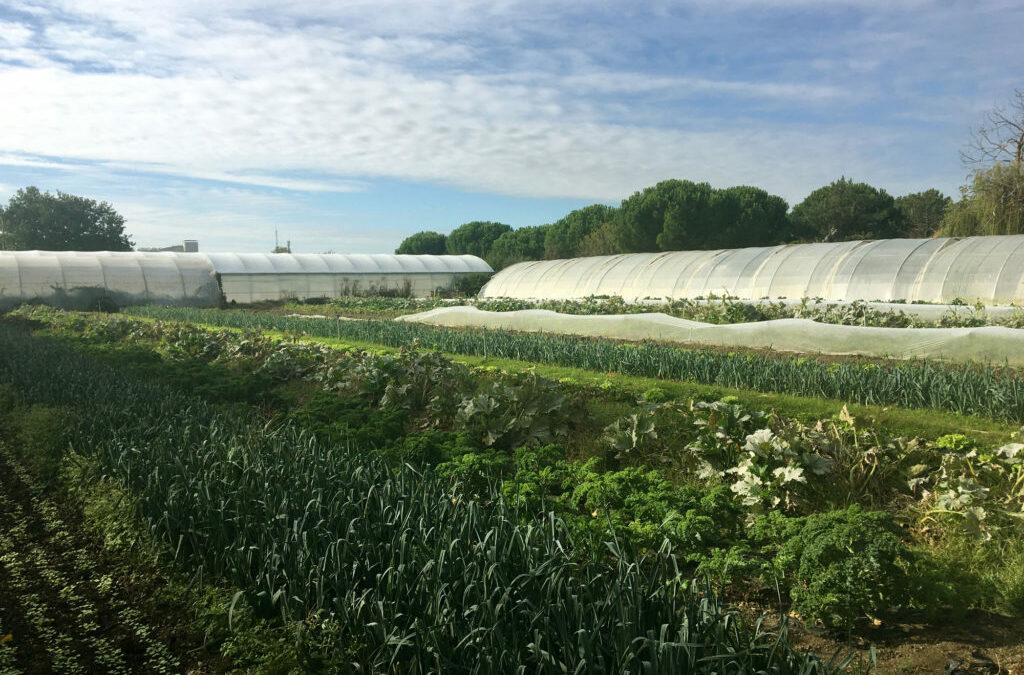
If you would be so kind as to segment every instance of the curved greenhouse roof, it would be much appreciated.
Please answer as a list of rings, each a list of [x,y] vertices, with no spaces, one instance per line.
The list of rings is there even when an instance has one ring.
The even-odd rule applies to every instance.
[[[295,297],[330,297],[359,292],[399,292],[426,296],[438,288],[448,288],[459,275],[493,272],[486,262],[474,256],[212,253],[140,252],[0,251],[0,308],[35,300],[71,307],[95,306],[101,300],[119,304],[163,304],[214,306],[224,299],[247,302]]]
[[[360,254],[288,254],[266,253],[201,253],[193,254],[206,258],[218,274],[353,274],[490,273],[494,271],[482,259],[469,255],[436,255]]]
[[[743,299],[812,297],[828,300],[871,300],[944,303],[958,299],[989,304],[1024,303],[1024,234],[959,238],[907,239],[801,244],[725,250],[645,253],[519,263],[497,273],[482,289],[479,296],[533,299],[575,299],[591,296],[616,295],[632,301],[647,298],[689,298],[728,295]]]

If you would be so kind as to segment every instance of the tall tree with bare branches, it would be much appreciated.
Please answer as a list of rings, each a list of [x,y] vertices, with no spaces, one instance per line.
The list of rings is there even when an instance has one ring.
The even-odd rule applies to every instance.
[[[1024,160],[1024,89],[1017,89],[1009,104],[997,107],[987,113],[983,122],[978,128],[972,131],[972,138],[967,148],[961,152],[961,158],[965,165],[985,165],[999,162],[1020,163]]]

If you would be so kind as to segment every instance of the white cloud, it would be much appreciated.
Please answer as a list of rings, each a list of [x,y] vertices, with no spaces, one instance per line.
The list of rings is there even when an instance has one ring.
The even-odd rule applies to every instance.
[[[788,164],[786,182],[807,179],[806,155],[828,148],[835,159],[855,163],[863,159],[855,149],[838,147],[827,133],[780,128],[766,134],[743,128],[666,129],[588,122],[583,114],[561,108],[550,91],[534,98],[519,85],[490,84],[469,76],[450,81],[419,79],[393,71],[367,76],[327,71],[319,78],[292,70],[229,83],[217,78],[71,73],[63,70],[15,69],[0,73],[0,89],[16,93],[0,113],[9,149],[22,153],[99,160],[179,175],[306,190],[358,189],[346,177],[389,176],[520,196],[600,199],[625,193],[656,180],[679,175],[706,178],[721,183],[749,181],[767,185],[780,173],[780,163]],[[266,172],[309,171],[334,177],[338,180],[306,181],[274,177]]]
[[[240,0],[225,8],[200,0],[66,0],[31,2],[24,8],[45,18],[42,30],[11,22],[0,24],[0,61],[0,88],[6,98],[0,109],[0,163],[64,169],[66,164],[31,157],[56,157],[237,184],[313,192],[360,190],[368,178],[388,177],[519,196],[615,200],[658,180],[675,176],[709,180],[717,184],[755,183],[797,201],[814,187],[843,174],[910,182],[895,156],[914,154],[916,146],[938,147],[925,133],[842,117],[847,109],[889,97],[906,106],[891,115],[955,127],[957,113],[925,117],[935,101],[907,91],[887,92],[888,77],[912,80],[937,65],[918,62],[937,48],[932,31],[945,36],[968,11],[934,3],[831,2],[826,8],[856,11],[864,19],[831,34],[808,32],[805,44],[735,44],[751,71],[700,62],[652,70],[603,62],[604,36],[616,33],[613,21],[592,45],[587,30],[566,30],[563,18],[585,19],[577,3],[450,1],[357,2],[287,5],[261,0]],[[746,0],[665,4],[645,10],[669,20],[681,6],[699,18],[679,25],[680,40],[701,38],[719,22],[741,24],[753,3]],[[625,21],[637,10],[603,2],[587,11]],[[638,49],[646,35],[621,35],[622,49]],[[819,118],[797,124],[784,121],[811,111]],[[789,7],[818,7],[807,0],[789,0]],[[758,71],[759,58],[773,67],[768,74]],[[958,112],[978,97],[966,94]]]
[[[18,22],[0,20],[0,47],[9,48],[16,48],[26,46],[29,42],[33,35],[33,31],[28,25]]]
[[[65,171],[77,170],[80,166],[73,164],[39,159],[13,154],[0,154],[0,165],[20,167],[53,169]]]

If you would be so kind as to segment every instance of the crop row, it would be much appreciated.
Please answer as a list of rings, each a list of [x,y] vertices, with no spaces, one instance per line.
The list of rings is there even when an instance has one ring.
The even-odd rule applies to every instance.
[[[160,641],[153,639],[151,629],[114,588],[105,588],[105,579],[96,571],[96,555],[76,541],[53,501],[45,496],[46,488],[13,457],[6,445],[0,443],[0,466],[6,474],[0,486],[0,511],[6,515],[0,522],[0,565],[15,597],[5,613],[20,614],[26,631],[9,635],[10,660],[17,656],[24,663],[38,666],[44,657],[36,651],[44,644],[52,671],[70,673],[100,671],[110,673],[151,672],[174,672],[179,664]],[[22,495],[22,502],[13,501],[5,492]],[[132,652],[134,664],[127,663],[125,647]]]
[[[720,351],[687,349],[656,343],[622,344],[610,340],[478,330],[444,329],[401,322],[381,321],[339,320],[248,312],[187,308],[142,307],[125,310],[132,315],[161,319],[186,321],[255,330],[271,330],[321,337],[363,341],[398,347],[417,341],[423,347],[459,354],[512,359],[639,376],[689,381],[728,387],[826,398],[872,405],[897,405],[908,408],[930,408],[1024,423],[1024,381],[1015,370],[988,366],[939,364],[925,361],[878,363],[854,360],[827,363],[818,360],[751,353],[725,353]]]
[[[372,672],[400,668],[406,672],[825,672],[825,666],[788,648],[783,637],[745,628],[737,615],[724,612],[708,589],[683,579],[671,545],[639,553],[609,534],[609,554],[599,558],[583,555],[567,525],[552,515],[534,518],[509,508],[494,488],[480,499],[468,499],[456,484],[427,470],[395,469],[380,458],[339,444],[325,445],[290,425],[274,430],[243,414],[226,415],[212,406],[152,382],[144,382],[61,346],[0,327],[0,381],[12,384],[23,403],[56,406],[72,411],[61,422],[70,444],[136,497],[139,514],[181,559],[240,588],[263,613],[302,624],[312,653]]]
[[[793,318],[808,319],[823,323],[858,326],[891,327],[957,327],[1004,326],[1024,329],[1024,308],[1006,314],[991,314],[982,307],[962,306],[944,313],[936,319],[927,319],[896,308],[879,308],[866,302],[837,303],[805,298],[799,303],[766,300],[746,301],[728,297],[715,297],[704,299],[678,299],[648,300],[642,303],[628,302],[620,297],[595,297],[576,300],[527,300],[508,298],[472,298],[452,299],[430,298],[402,298],[347,296],[325,301],[321,299],[308,303],[318,306],[316,311],[366,318],[383,318],[460,304],[468,304],[487,311],[503,312],[530,309],[543,309],[574,315],[636,314],[658,312],[689,320],[715,324],[731,324]]]

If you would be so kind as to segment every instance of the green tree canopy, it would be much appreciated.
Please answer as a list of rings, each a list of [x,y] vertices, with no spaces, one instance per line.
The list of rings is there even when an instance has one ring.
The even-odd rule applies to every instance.
[[[442,255],[447,251],[446,245],[447,239],[445,235],[431,231],[421,231],[410,236],[403,240],[395,252],[397,254],[415,254]]]
[[[904,228],[901,236],[916,238],[927,238],[935,235],[941,227],[946,212],[952,204],[952,199],[934,188],[925,191],[902,196],[895,198],[895,206],[902,214],[904,218]]]
[[[603,224],[612,221],[617,210],[613,207],[601,204],[594,204],[571,212],[561,219],[552,224],[547,231],[544,246],[544,258],[551,259],[572,258],[580,255],[583,241]]]
[[[454,230],[448,235],[446,243],[447,253],[454,255],[474,255],[486,260],[489,259],[492,244],[503,234],[511,230],[511,226],[501,223],[486,221],[474,221],[462,225]]]
[[[619,252],[652,252],[661,250],[657,239],[664,229],[666,214],[681,201],[681,194],[686,193],[695,196],[707,184],[698,185],[691,182],[672,179],[664,181],[636,193],[624,200],[618,210],[611,230],[617,242]]]
[[[744,186],[717,189],[706,183],[696,183],[686,180],[669,180],[657,184],[624,200],[615,217],[612,229],[622,252],[690,250],[769,245],[792,238],[787,215],[788,205],[785,200],[756,187]]]
[[[736,248],[776,244],[790,236],[789,222],[787,217],[788,205],[785,200],[756,187],[740,186],[717,190],[706,184],[684,183],[666,213],[663,229],[657,240],[661,250],[703,250],[723,248]]]
[[[579,256],[589,256],[610,255],[623,252],[620,245],[613,223],[609,221],[602,224],[584,238],[579,247]]]
[[[1024,234],[1024,165],[1014,162],[1007,164],[998,163],[988,169],[976,171],[973,175],[971,183],[961,188],[962,198],[947,211],[942,226],[942,234],[946,236]]]
[[[504,233],[493,243],[487,261],[493,269],[497,270],[519,262],[543,259],[546,238],[551,225],[540,225],[515,229]]]
[[[720,191],[727,206],[721,236],[716,240],[712,232],[709,245],[704,248],[727,248],[771,245],[795,240],[788,214],[789,204],[782,197],[770,194],[765,190],[750,186],[735,186]]]
[[[805,238],[828,242],[861,239],[880,239],[900,236],[904,229],[904,216],[895,206],[895,200],[887,192],[864,183],[856,183],[844,177],[826,186],[815,190],[802,202],[793,208],[790,218],[797,232]]]
[[[124,219],[110,204],[68,194],[58,191],[55,195],[32,186],[20,189],[10,200],[6,208],[0,208],[0,248],[7,250],[28,250],[131,251],[133,243],[124,230]]]

